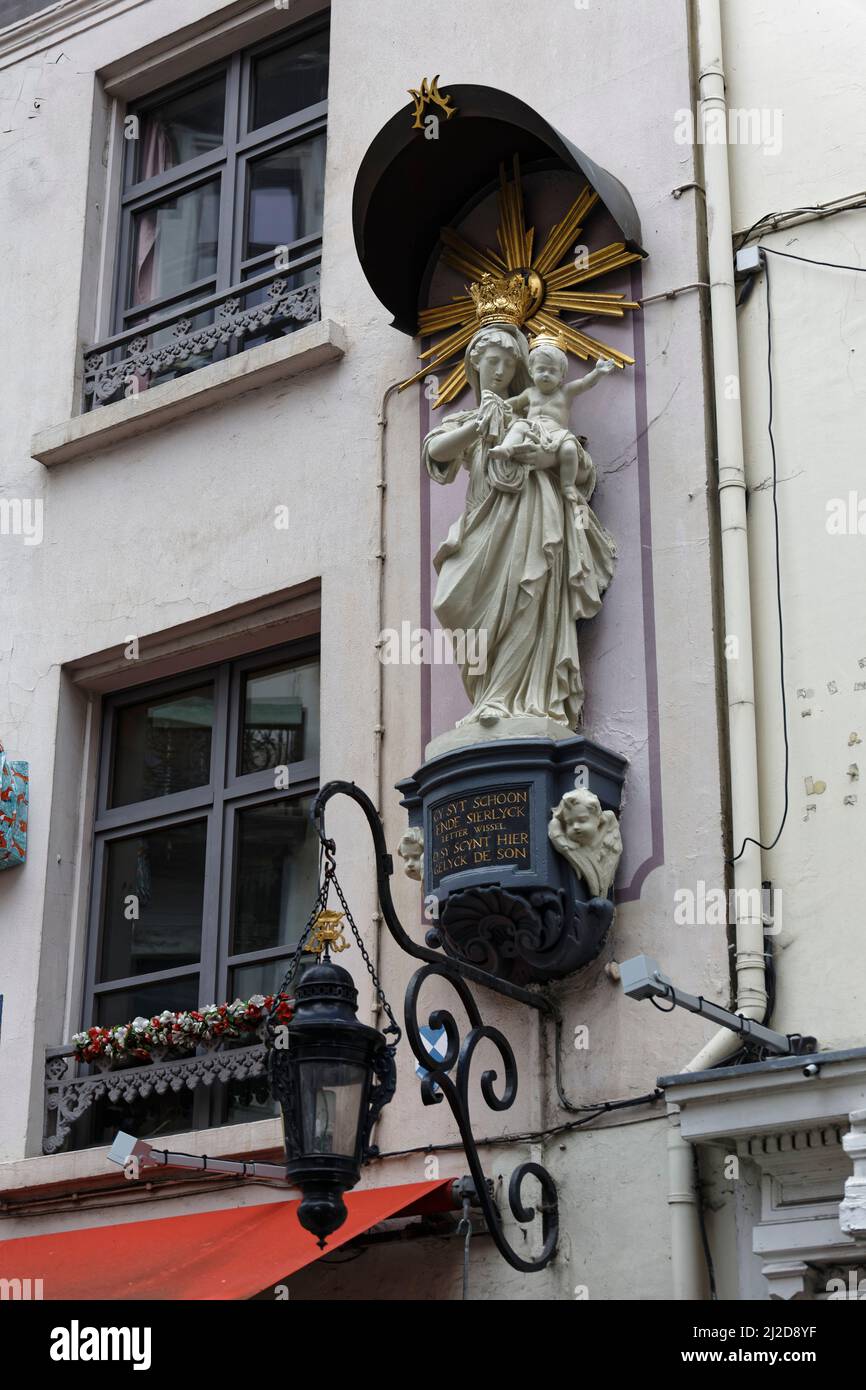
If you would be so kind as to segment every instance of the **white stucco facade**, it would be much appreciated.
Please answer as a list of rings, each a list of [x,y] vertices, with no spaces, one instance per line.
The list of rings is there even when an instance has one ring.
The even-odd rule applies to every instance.
[[[642,357],[635,372],[585,413],[608,522],[631,506],[652,536],[589,640],[586,678],[628,634],[622,669],[652,672],[618,707],[592,710],[600,738],[637,760],[649,726],[657,771],[633,814],[652,815],[652,853],[597,960],[551,989],[563,1016],[562,1087],[575,1106],[640,1098],[685,1069],[713,1029],[681,1009],[667,1016],[622,995],[614,963],[646,952],[682,987],[724,1006],[731,1002],[731,925],[678,920],[678,893],[727,890],[729,771],[709,326],[701,148],[677,140],[677,112],[696,109],[696,23],[687,3],[546,1],[543,42],[525,42],[529,8],[518,0],[447,1],[434,7],[332,0],[320,324],[82,417],[81,348],[107,335],[124,104],[315,12],[313,4],[75,0],[0,31],[0,199],[11,212],[0,230],[5,332],[0,338],[0,497],[41,504],[42,543],[0,533],[0,742],[31,767],[27,864],[0,874],[0,1196],[7,1200],[0,1240],[90,1225],[94,1202],[37,1215],[21,1194],[106,1173],[104,1149],[41,1156],[45,1049],[68,1043],[82,1016],[101,701],[106,693],[321,631],[321,781],[344,777],[378,795],[390,849],[406,827],[394,784],[423,760],[422,673],[416,664],[381,666],[375,645],[381,629],[422,622],[421,390],[388,391],[415,370],[414,342],[394,330],[362,274],[352,234],[352,189],[365,150],[423,73],[512,91],[627,187],[642,222]],[[866,345],[866,290],[856,274],[770,258],[790,806],[783,836],[762,864],[780,899],[773,1028],[815,1035],[822,1051],[863,1048],[866,966],[859,937],[864,799],[857,791],[866,720],[866,635],[859,615],[864,535],[830,535],[826,502],[857,490]],[[545,1162],[559,1185],[562,1236],[558,1260],[533,1277],[510,1271],[483,1235],[473,1243],[473,1298],[665,1300],[680,1291],[670,1231],[667,1110],[662,1098],[570,1130],[554,1086],[553,1039],[526,1010],[491,996],[482,1011],[507,1034],[521,1063],[518,1102],[502,1116],[474,1107],[475,1133],[504,1140],[489,1150],[489,1175],[506,1179],[523,1158]],[[806,0],[721,0],[729,104],[783,111],[779,151],[742,143],[729,148],[734,231],[745,232],[763,213],[828,202],[855,193],[863,119],[858,63],[866,17],[844,0],[832,28]],[[680,1104],[701,1157],[720,1298],[768,1298],[762,1262],[789,1258],[752,1242],[760,1221],[758,1134],[840,1128],[862,1093],[861,1068],[836,1064],[830,1110],[787,1112],[790,1086],[773,1083],[765,1124],[697,1080]],[[753,831],[767,843],[777,832],[784,787],[771,477],[767,435],[766,272],[739,313],[740,378],[748,490],[762,824]],[[450,1239],[419,1258],[411,1246],[378,1249],[344,1270],[310,1265],[291,1284],[295,1298],[460,1297],[461,1242]],[[444,1106],[423,1108],[406,1044],[398,1054],[398,1089],[376,1132],[384,1158],[364,1171],[365,1187],[466,1173],[460,1150],[425,1153],[458,1137]],[[358,811],[337,801],[327,812],[344,887],[396,1012],[413,968],[379,923],[371,856]],[[864,208],[761,237],[767,248],[858,266]],[[269,1150],[279,1143],[276,1121],[176,1136],[179,1150],[229,1154]],[[825,1265],[854,1260],[854,1237],[828,1237],[846,1173],[838,1135],[832,1141],[835,1186],[819,1211]],[[176,1215],[216,1204],[190,1181],[139,1215]],[[395,901],[410,934],[423,940],[420,887],[397,873]],[[374,1014],[364,966],[347,952],[367,1022]],[[729,1152],[741,1156],[740,1179],[721,1170]]]

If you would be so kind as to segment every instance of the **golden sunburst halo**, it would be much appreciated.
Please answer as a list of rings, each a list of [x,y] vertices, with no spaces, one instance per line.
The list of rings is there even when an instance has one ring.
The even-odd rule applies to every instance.
[[[635,362],[633,358],[562,321],[563,313],[622,318],[626,311],[641,307],[637,302],[626,300],[623,294],[580,288],[641,259],[641,255],[618,241],[579,257],[572,250],[600,196],[586,183],[562,219],[551,228],[540,250],[533,256],[535,228],[527,228],[518,156],[514,157],[512,178],[501,164],[497,237],[499,251],[477,249],[449,227],[441,229],[442,261],[474,282],[486,275],[497,277],[518,271],[523,274],[530,293],[526,314],[520,325],[533,335],[559,336],[568,352],[583,360],[610,357],[620,369]],[[423,367],[400,385],[400,391],[461,357],[439,384],[433,407],[441,407],[458,397],[468,383],[462,354],[479,326],[474,299],[469,292],[419,312],[420,336],[445,335],[419,355]]]

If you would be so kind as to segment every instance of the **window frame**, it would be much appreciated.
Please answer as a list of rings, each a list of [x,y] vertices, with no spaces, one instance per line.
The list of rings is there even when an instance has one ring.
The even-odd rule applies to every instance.
[[[190,319],[207,310],[234,289],[255,288],[254,268],[273,261],[273,252],[249,258],[242,255],[248,196],[247,168],[251,159],[322,132],[327,139],[328,98],[253,131],[246,129],[250,113],[253,64],[261,57],[330,30],[330,13],[325,11],[160,88],[128,106],[127,115],[142,115],[156,106],[201,87],[224,72],[226,82],[222,144],[176,168],[140,181],[133,179],[137,141],[124,141],[112,290],[111,338],[138,327],[149,334],[157,331],[161,315],[176,313],[178,301],[193,299],[184,309]],[[154,206],[171,194],[179,194],[219,178],[219,201],[216,266],[213,274],[140,305],[129,305],[135,214]],[[287,277],[321,262],[322,231],[289,243],[289,262],[284,272]],[[212,361],[225,354],[225,347],[215,350]]]
[[[221,1002],[220,992],[228,987],[230,972],[238,966],[288,959],[294,946],[279,944],[252,952],[234,953],[230,950],[237,858],[236,812],[249,806],[302,798],[314,794],[319,788],[319,757],[307,757],[289,765],[289,788],[274,788],[274,769],[244,774],[236,772],[242,714],[240,694],[245,673],[282,664],[301,664],[320,659],[320,636],[315,635],[193,670],[178,676],[125,689],[104,698],[96,800],[92,830],[92,860],[81,1028],[93,1026],[98,998],[132,986],[199,976],[198,1003]],[[108,845],[133,835],[204,819],[206,824],[200,960],[189,965],[105,980],[98,979],[103,947]],[[204,684],[214,680],[214,719],[212,728],[210,779],[205,786],[109,808],[117,713],[128,706]],[[111,1019],[110,1024],[126,1023],[127,1019]]]

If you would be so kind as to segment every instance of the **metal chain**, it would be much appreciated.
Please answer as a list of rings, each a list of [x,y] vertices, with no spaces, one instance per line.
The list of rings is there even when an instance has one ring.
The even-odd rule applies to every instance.
[[[282,996],[294,980],[307,941],[314,925],[321,912],[326,908],[330,878],[333,873],[333,853],[331,852],[312,911],[298,941],[296,948],[290,960],[287,972],[274,996],[274,1000],[268,1016],[267,1032],[269,1033],[271,1022],[278,1009]],[[320,853],[320,874],[322,855]],[[324,847],[326,856],[328,847]]]
[[[310,916],[303,930],[283,981],[274,997],[274,1002],[268,1017],[268,1027],[279,1006],[280,998],[294,979],[306,943],[318,917],[327,907],[330,888],[332,883],[363,960],[374,984],[377,999],[387,1015],[390,1022],[384,1031],[394,1036],[393,1048],[401,1041],[402,1033],[362,939],[336,875],[335,842],[325,837],[323,825],[318,830],[321,845],[320,854],[320,888]]]
[[[389,1018],[391,1024],[383,1031],[394,1035],[396,1045],[401,1039],[402,1033],[387,999],[370,957],[366,949],[336,875],[335,869],[332,865],[326,872],[331,880],[363,960],[374,984],[377,999]]]

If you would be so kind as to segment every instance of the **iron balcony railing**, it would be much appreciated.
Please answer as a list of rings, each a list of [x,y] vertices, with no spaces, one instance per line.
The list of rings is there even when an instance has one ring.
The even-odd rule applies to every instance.
[[[76,1048],[70,1045],[45,1049],[45,1117],[42,1153],[53,1154],[65,1148],[75,1126],[99,1100],[131,1105],[138,1100],[185,1090],[192,1092],[218,1083],[251,1081],[267,1077],[267,1059],[264,1041],[235,1045],[215,1045],[190,1056],[158,1060],[141,1065],[97,1071],[76,1061]]]
[[[161,307],[144,322],[85,349],[83,363],[83,408],[87,410],[116,400],[136,396],[151,387],[256,345],[256,341],[276,339],[320,318],[319,273],[321,241],[317,236],[303,243],[308,248],[283,265],[277,265],[219,293],[211,293],[189,302],[189,290],[161,301]]]

